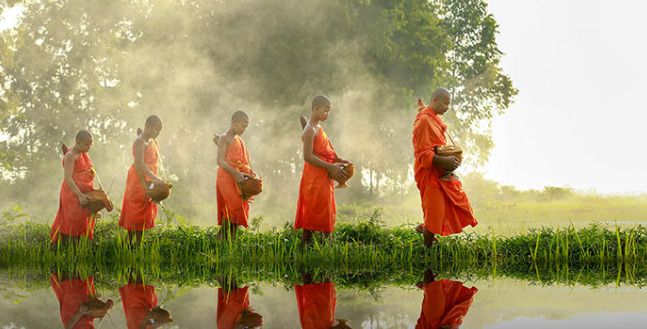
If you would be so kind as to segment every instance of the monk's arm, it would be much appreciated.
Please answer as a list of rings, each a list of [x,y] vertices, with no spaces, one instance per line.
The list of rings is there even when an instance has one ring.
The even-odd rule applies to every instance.
[[[424,168],[431,169],[433,165],[439,166],[440,167],[447,171],[452,171],[458,167],[458,158],[454,156],[444,156],[436,155],[435,148],[441,144],[432,142],[438,139],[431,127],[432,123],[429,118],[423,117],[418,120],[414,126],[413,136],[414,144],[414,152],[418,160]]]
[[[244,176],[238,171],[229,165],[225,159],[226,152],[228,147],[233,143],[233,138],[227,135],[223,135],[219,138],[218,147],[217,162],[220,167],[224,169],[229,173],[230,173],[235,180],[239,184],[244,182]]]
[[[75,162],[79,155],[73,152],[69,152],[65,155],[64,174],[64,179],[66,183],[73,193],[78,197],[80,205],[85,205],[89,201],[89,197],[82,193],[76,184],[73,179],[73,173]]]
[[[163,180],[158,176],[152,172],[144,162],[145,144],[141,138],[137,138],[134,143],[134,163],[135,169],[137,173],[140,178],[140,180],[144,181],[144,176],[148,176],[157,184],[163,183]],[[151,143],[155,142],[152,139]]]
[[[327,170],[331,178],[337,180],[341,180],[345,179],[347,175],[342,169],[340,164],[332,164],[322,160],[314,154],[313,149],[314,140],[316,133],[316,129],[309,126],[306,126],[302,136],[304,148],[303,149],[304,157],[304,161],[305,161],[315,166],[323,168]]]

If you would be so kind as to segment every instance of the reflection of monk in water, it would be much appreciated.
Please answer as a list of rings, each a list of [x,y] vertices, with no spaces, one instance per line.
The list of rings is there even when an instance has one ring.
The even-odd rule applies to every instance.
[[[219,280],[221,287],[218,292],[217,321],[217,329],[223,329],[262,328],[263,322],[262,316],[254,312],[250,307],[248,287],[239,288],[235,278],[226,277]]]
[[[303,285],[294,285],[300,318],[301,325],[303,329],[353,329],[346,324],[347,320],[337,320],[340,322],[335,326],[335,320],[336,296],[335,285],[329,279],[325,279],[320,283],[314,283],[310,274],[303,274]]]
[[[432,271],[428,270],[425,273],[425,279],[419,286],[424,292],[421,315],[416,324],[416,329],[457,329],[462,323],[463,318],[467,313],[473,301],[475,295],[478,290],[474,287],[467,289],[460,281],[442,280],[436,281]]]
[[[93,278],[80,279],[78,275],[69,276],[65,274],[58,275],[57,273],[51,275],[51,284],[59,302],[62,321],[66,329],[95,328],[94,323],[94,318],[98,318],[102,319],[110,310],[114,304],[112,300],[109,300],[105,303],[98,299],[95,293]]]
[[[119,289],[126,319],[128,329],[152,329],[162,327],[172,322],[171,316],[169,312],[159,307],[155,291],[155,287],[143,284],[143,281],[140,275],[133,276],[132,273],[129,278],[129,283]]]

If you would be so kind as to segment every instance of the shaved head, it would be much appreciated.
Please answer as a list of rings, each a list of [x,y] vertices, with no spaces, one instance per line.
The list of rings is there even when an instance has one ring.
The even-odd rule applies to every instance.
[[[240,110],[239,110],[235,112],[234,112],[231,119],[232,123],[234,121],[249,121],[249,117],[244,111]]]
[[[145,122],[145,126],[149,126],[162,125],[162,120],[156,115],[152,115],[148,117]]]
[[[431,100],[432,99],[441,99],[445,97],[446,96],[451,96],[450,92],[446,89],[441,87],[442,88],[436,88],[432,94]]]
[[[86,130],[82,130],[78,132],[76,136],[76,141],[79,142],[85,142],[93,139],[91,133]]]
[[[322,108],[329,106],[331,106],[331,102],[329,98],[327,96],[323,95],[318,95],[313,99],[312,104],[312,109],[314,110],[315,107]]]

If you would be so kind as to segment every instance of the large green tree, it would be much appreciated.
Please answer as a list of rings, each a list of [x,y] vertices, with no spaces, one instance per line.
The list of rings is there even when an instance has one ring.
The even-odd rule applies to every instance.
[[[427,100],[435,87],[446,86],[454,92],[454,111],[448,118],[455,139],[470,152],[472,159],[485,159],[492,144],[487,127],[493,116],[505,110],[517,92],[499,66],[501,54],[495,40],[497,25],[481,0],[343,0],[217,0],[14,0],[1,8],[18,3],[24,6],[24,17],[14,29],[3,32],[0,47],[1,90],[0,95],[0,156],[2,177],[20,197],[32,194],[26,187],[45,189],[42,203],[47,204],[58,196],[52,189],[60,184],[60,142],[73,143],[74,133],[87,127],[96,137],[91,155],[105,183],[115,177],[113,198],[119,199],[131,160],[131,142],[147,115],[157,113],[166,123],[160,139],[167,174],[178,183],[169,204],[178,207],[212,209],[215,180],[215,148],[210,141],[211,133],[225,131],[232,111],[242,108],[251,114],[252,124],[245,136],[256,171],[265,175],[266,190],[255,207],[293,204],[302,163],[298,115],[308,115],[310,98],[322,92],[333,98],[333,112],[325,127],[339,153],[355,162],[359,172],[353,183],[356,197],[405,192],[411,187],[410,174],[412,160],[411,131],[417,97]]]

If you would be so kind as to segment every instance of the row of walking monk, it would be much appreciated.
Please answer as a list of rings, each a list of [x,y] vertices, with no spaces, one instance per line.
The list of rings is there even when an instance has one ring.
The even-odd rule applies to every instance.
[[[444,279],[438,280],[431,270],[426,270],[423,281],[419,282],[416,286],[424,291],[421,313],[416,323],[415,329],[455,329],[459,327],[472,304],[474,296],[479,289],[465,287],[462,282]],[[51,277],[51,284],[59,302],[62,322],[66,329],[95,328],[95,319],[99,319],[99,325],[115,305],[112,299],[102,300],[100,295],[96,293],[93,276],[82,278],[79,274],[55,273]],[[335,313],[337,301],[335,285],[329,277],[314,281],[310,273],[302,273],[302,284],[295,284],[294,289],[302,329],[353,329],[346,319],[336,319]],[[127,273],[126,277],[128,281],[119,291],[128,329],[149,329],[163,327],[173,322],[170,312],[161,307],[153,285],[146,283],[141,274]],[[263,316],[251,308],[248,286],[240,286],[234,275],[219,278],[216,323],[217,329],[240,329],[263,328]]]
[[[458,178],[453,172],[461,163],[460,153],[447,155],[440,151],[447,145],[447,127],[439,117],[449,109],[451,95],[445,88],[434,90],[428,107],[419,100],[419,108],[413,127],[414,164],[415,180],[420,192],[424,222],[415,229],[423,234],[425,246],[430,247],[438,240],[437,235],[444,236],[461,232],[465,226],[477,224],[469,201]],[[304,165],[299,191],[294,229],[302,229],[302,243],[309,243],[316,231],[328,238],[335,229],[336,209],[334,181],[345,182],[351,173],[345,169],[352,166],[351,162],[337,155],[320,123],[327,119],[332,107],[331,99],[321,94],[313,99],[309,121],[302,117],[303,132],[302,136]],[[249,203],[253,197],[240,188],[251,178],[259,181],[251,167],[249,154],[241,137],[249,125],[250,118],[244,111],[238,111],[233,114],[230,127],[224,134],[213,136],[218,148],[217,197],[218,239],[226,239],[234,237],[239,226],[248,227]],[[162,119],[153,115],[147,118],[144,128],[133,143],[134,162],[128,172],[119,225],[127,231],[131,242],[140,241],[143,231],[153,228],[158,206],[151,195],[152,187],[167,187],[166,197],[170,192],[170,185],[158,175],[161,161],[157,139],[163,127]],[[88,210],[87,205],[93,200],[86,194],[94,189],[95,170],[87,153],[94,140],[89,132],[82,130],[77,134],[75,145],[67,151],[63,159],[64,179],[60,194],[60,204],[51,232],[51,238],[54,243],[78,242],[81,237],[92,239],[95,218],[101,214]],[[261,192],[257,185],[256,193]]]

